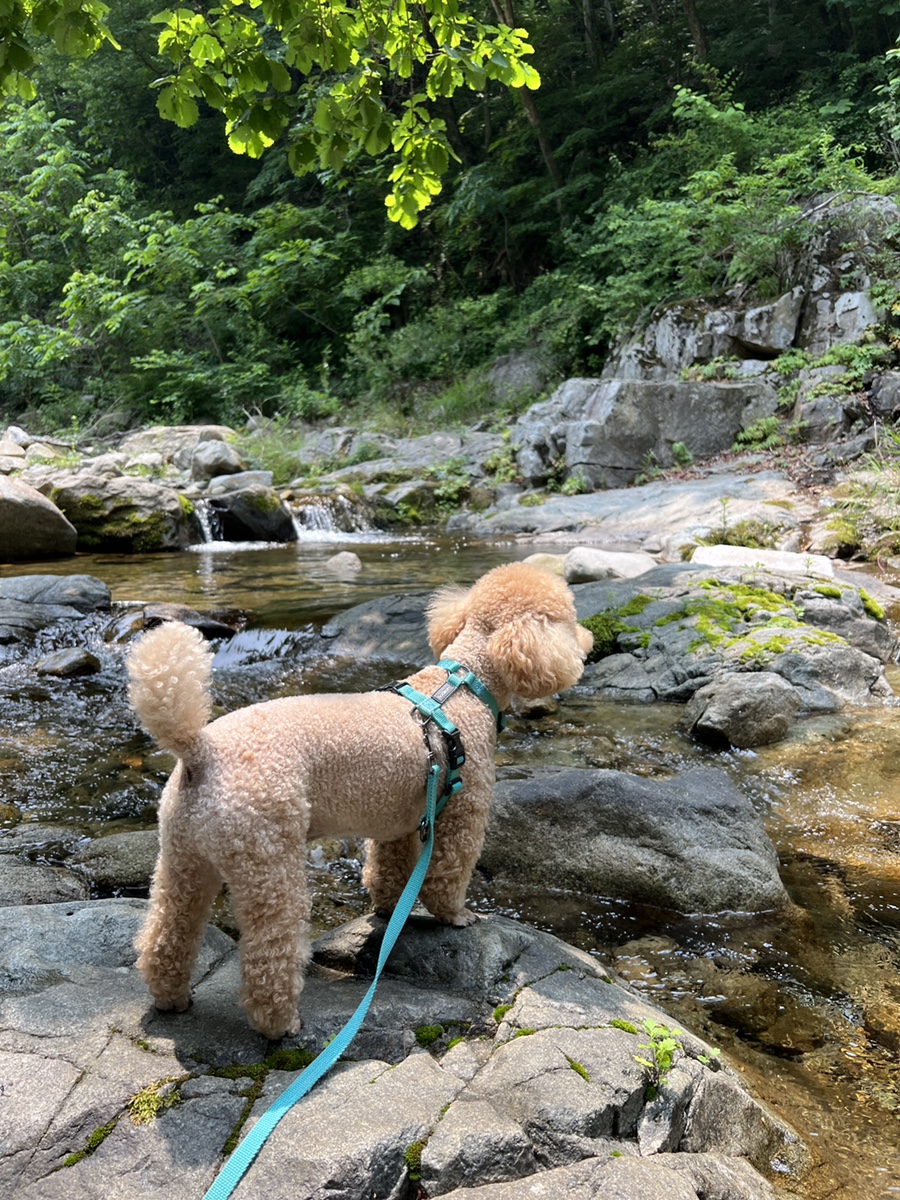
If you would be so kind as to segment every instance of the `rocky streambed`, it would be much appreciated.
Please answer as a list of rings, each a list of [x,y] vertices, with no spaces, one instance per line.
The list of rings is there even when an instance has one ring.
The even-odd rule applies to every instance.
[[[473,894],[485,920],[462,942],[419,922],[349,1063],[315,1093],[242,1188],[271,1197],[289,1179],[360,1196],[374,1179],[385,1195],[437,1194],[549,1184],[567,1194],[617,1188],[620,1195],[763,1196],[773,1184],[806,1194],[869,1200],[896,1186],[898,888],[892,763],[898,750],[886,685],[892,676],[890,627],[878,610],[865,612],[857,579],[762,575],[757,563],[746,582],[740,568],[663,568],[669,574],[575,585],[583,615],[620,612],[639,593],[681,615],[661,625],[621,616],[616,645],[559,704],[515,716],[498,752],[496,815]],[[326,566],[335,546],[315,543],[269,550],[78,560],[91,583],[65,574],[31,585],[5,571],[4,772],[7,830],[0,839],[0,891],[8,907],[2,991],[4,1078],[23,1103],[6,1111],[7,1178],[26,1195],[200,1194],[233,1139],[315,1047],[336,1032],[367,975],[377,926],[365,920],[324,938],[306,997],[306,1030],[279,1055],[248,1032],[234,998],[234,946],[224,931],[210,931],[194,1009],[185,1019],[154,1016],[132,968],[130,941],[155,850],[154,801],[169,766],[136,730],[123,702],[122,653],[130,636],[174,598],[193,601],[217,646],[217,699],[226,707],[289,691],[376,686],[423,659],[421,611],[431,583],[472,578],[494,562],[535,548],[427,542],[353,544],[362,566],[349,580]],[[818,633],[858,623],[871,673],[851,695],[828,673],[789,682],[776,668],[782,645],[732,675],[781,681],[800,695],[781,738],[750,750],[691,735],[684,695],[630,704],[603,681],[611,658],[646,650],[679,627],[682,676],[706,687],[704,673],[684,669],[693,656],[713,675],[746,636],[803,637],[798,604],[818,609]],[[364,908],[354,844],[323,844],[312,853],[318,929],[335,930]],[[716,593],[716,614],[735,627],[698,639],[704,612],[685,608],[713,577],[721,587],[756,589],[769,606],[733,605]],[[674,1066],[657,1097],[649,1098],[647,1021],[682,1031]],[[72,674],[53,655],[95,656]],[[869,599],[893,597],[867,579]]]

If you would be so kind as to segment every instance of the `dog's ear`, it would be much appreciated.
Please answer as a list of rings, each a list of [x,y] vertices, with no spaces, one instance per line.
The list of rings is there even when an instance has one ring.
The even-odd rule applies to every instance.
[[[468,614],[469,589],[450,586],[443,588],[433,596],[427,608],[429,644],[436,658],[440,658],[445,650],[456,638],[464,627]]]
[[[537,699],[572,686],[582,675],[584,653],[570,624],[530,615],[523,615],[502,626],[491,635],[488,646],[494,665],[504,672],[507,685],[513,693],[525,699]]]

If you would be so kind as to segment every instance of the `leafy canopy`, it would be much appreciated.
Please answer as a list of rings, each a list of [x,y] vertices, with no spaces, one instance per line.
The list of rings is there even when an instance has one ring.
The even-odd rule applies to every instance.
[[[159,113],[184,129],[198,122],[200,99],[224,114],[229,145],[235,152],[257,158],[287,132],[289,161],[294,173],[340,170],[347,159],[358,154],[391,155],[390,191],[385,200],[390,218],[409,229],[438,192],[452,154],[445,122],[434,110],[462,86],[478,92],[492,79],[514,89],[539,87],[539,74],[523,60],[533,52],[525,29],[483,24],[460,9],[458,0],[427,0],[413,5],[403,0],[224,0],[199,11],[188,8],[167,9],[151,19],[160,26],[159,51],[172,70],[157,81]],[[35,92],[28,75],[36,61],[30,38],[35,34],[51,35],[63,51],[87,56],[112,37],[103,22],[109,9],[97,0],[0,0],[0,89],[30,100]]]

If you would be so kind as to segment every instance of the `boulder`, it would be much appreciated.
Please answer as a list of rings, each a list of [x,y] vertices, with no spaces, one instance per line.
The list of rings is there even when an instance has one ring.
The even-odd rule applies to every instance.
[[[26,861],[9,853],[0,853],[0,907],[28,905],[42,905],[83,900],[89,896],[89,887],[85,880],[65,868]]]
[[[556,886],[681,912],[762,911],[785,907],[788,899],[778,872],[778,859],[752,805],[720,771],[696,767],[673,780],[645,779],[610,770],[573,770],[539,770],[497,782],[481,865],[492,874],[517,883],[537,883],[552,878]]]
[[[199,443],[212,440],[223,441],[236,437],[235,431],[229,427],[217,425],[192,425],[188,426],[156,426],[127,435],[120,443],[119,450],[132,458],[148,453],[157,453],[180,470],[189,470],[194,451]]]
[[[78,531],[80,548],[121,553],[169,550],[180,548],[197,538],[191,505],[173,489],[139,478],[89,473],[62,473],[46,479],[38,486],[63,511]]]
[[[226,441],[214,437],[198,441],[192,452],[190,462],[191,477],[196,480],[206,480],[218,476],[234,474],[246,470],[246,464],[236,449]]]
[[[569,379],[546,402],[529,410],[515,425],[511,439],[518,448],[516,459],[525,483],[540,487],[562,457],[568,477],[577,477],[592,488],[615,488],[631,483],[648,464],[666,467],[674,465],[673,444],[682,443],[698,459],[731,447],[738,433],[761,416],[773,414],[778,400],[773,386],[761,379],[714,382],[604,379]]]
[[[519,1197],[566,1180],[555,1173],[569,1169],[617,1186],[621,1200],[646,1200],[649,1183],[669,1196],[772,1200],[759,1172],[775,1160],[783,1177],[798,1179],[807,1167],[807,1152],[793,1131],[745,1091],[729,1067],[708,1058],[709,1047],[691,1034],[678,1035],[672,1071],[653,1102],[646,1100],[642,1021],[667,1022],[666,1015],[613,981],[596,959],[535,930],[495,916],[464,930],[450,930],[428,919],[410,919],[387,967],[350,1061],[340,1062],[275,1128],[239,1187],[244,1200],[307,1200],[327,1194],[355,1200],[404,1195],[420,1181],[431,1196],[513,1183]],[[277,1053],[248,1026],[237,1003],[237,946],[218,930],[207,928],[194,978],[195,1006],[184,1014],[155,1013],[134,966],[133,938],[146,909],[141,901],[109,900],[6,909],[0,932],[0,1006],[2,1079],[17,1101],[6,1109],[0,1187],[19,1200],[153,1200],[194,1200],[208,1188],[238,1138],[296,1077],[305,1051],[315,1052],[340,1028],[368,986],[385,925],[376,918],[362,918],[320,939],[303,995],[304,1031],[299,1039],[285,1039]],[[610,1163],[647,1164],[647,1170],[605,1172]]]
[[[326,560],[325,567],[336,574],[355,574],[362,569],[362,561],[356,553],[351,551],[341,551]]]
[[[76,528],[52,501],[25,482],[0,475],[0,560],[5,562],[46,559],[74,554],[78,538]]]
[[[565,555],[563,575],[569,584],[582,583],[610,578],[630,578],[638,576],[656,567],[656,561],[646,553],[615,552],[592,547],[575,547]]]
[[[241,470],[237,472],[214,476],[209,479],[206,491],[209,496],[218,494],[231,493],[254,487],[272,488],[274,475],[271,471],[255,470]]]
[[[13,577],[0,580],[0,644],[4,645],[29,640],[32,635],[58,621],[80,620],[89,613],[110,608],[111,599],[109,589],[105,583],[90,576],[78,575],[67,576],[34,575]]]
[[[78,849],[67,862],[88,880],[93,887],[109,891],[125,888],[147,888],[154,869],[159,851],[159,837],[156,829],[109,834],[96,838]]]
[[[208,505],[217,518],[220,539],[231,542],[256,541],[288,543],[297,540],[297,532],[290,513],[274,489],[257,484],[232,492],[210,495]]]
[[[44,656],[36,662],[35,669],[38,674],[46,674],[61,678],[96,674],[101,668],[100,660],[93,653],[82,647],[68,647]]]
[[[731,746],[747,748],[778,741],[786,736],[802,703],[801,693],[780,676],[770,670],[757,673],[737,673],[698,689],[687,703],[684,720],[693,737],[718,747]]]

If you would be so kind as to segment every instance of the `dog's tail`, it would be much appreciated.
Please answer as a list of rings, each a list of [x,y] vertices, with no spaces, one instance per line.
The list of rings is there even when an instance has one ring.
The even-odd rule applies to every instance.
[[[212,654],[199,631],[182,623],[169,622],[147,632],[135,644],[128,654],[129,697],[141,723],[162,748],[182,759],[192,759],[198,747],[198,739],[211,714],[210,682]]]

